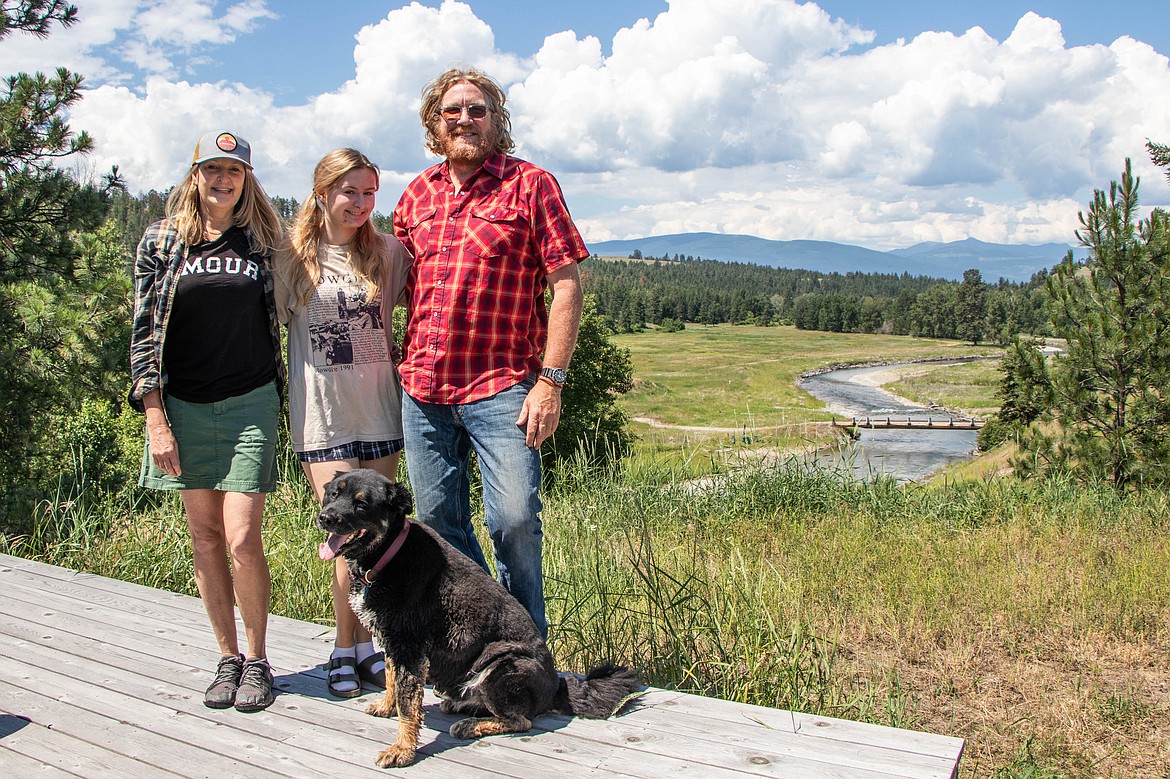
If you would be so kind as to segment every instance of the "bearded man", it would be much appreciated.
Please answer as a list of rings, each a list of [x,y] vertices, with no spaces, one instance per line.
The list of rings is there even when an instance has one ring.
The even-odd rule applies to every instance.
[[[548,638],[543,589],[539,446],[555,432],[561,415],[561,392],[576,343],[583,301],[578,263],[589,256],[553,175],[508,153],[515,148],[503,89],[482,71],[452,68],[424,87],[420,112],[428,149],[446,159],[421,173],[407,188],[393,213],[394,232],[415,258],[408,279],[408,321],[400,366],[406,458],[417,518],[435,529],[454,546],[488,570],[471,521],[469,467],[474,450],[482,483],[485,522],[491,539],[499,581],[525,606],[544,638]],[[544,304],[547,289],[552,291],[551,305]]]

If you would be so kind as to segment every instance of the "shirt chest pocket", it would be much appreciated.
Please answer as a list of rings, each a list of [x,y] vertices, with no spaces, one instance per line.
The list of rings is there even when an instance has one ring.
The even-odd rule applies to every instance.
[[[527,219],[519,211],[501,206],[472,208],[468,222],[466,248],[471,252],[482,257],[515,256],[522,255],[529,235],[529,227]]]
[[[409,242],[414,248],[413,254],[418,255],[424,253],[428,247],[428,242],[434,223],[434,219],[437,209],[431,208],[414,215],[414,219],[407,225],[407,233],[409,237]]]

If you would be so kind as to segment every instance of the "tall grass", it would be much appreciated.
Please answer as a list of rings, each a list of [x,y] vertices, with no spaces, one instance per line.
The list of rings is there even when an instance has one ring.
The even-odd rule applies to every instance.
[[[985,480],[899,487],[890,481],[844,482],[791,461],[728,468],[697,483],[663,472],[650,479],[577,470],[562,475],[545,497],[545,568],[553,651],[560,668],[579,671],[606,659],[638,668],[652,684],[751,703],[893,725],[950,731],[926,699],[957,698],[983,684],[978,658],[988,646],[1010,657],[1042,655],[1089,636],[1165,646],[1170,602],[1170,543],[1167,539],[1170,499],[1162,493],[1119,494],[1070,481]],[[177,499],[89,501],[63,496],[44,504],[30,535],[5,539],[4,551],[194,595],[186,527]],[[265,539],[274,581],[273,612],[328,625],[331,618],[329,566],[317,558],[316,504],[302,476],[289,468],[266,506]],[[1000,734],[1003,743],[987,751],[1001,775],[1046,775],[1051,765],[1085,765],[1088,756],[1064,757],[1069,741],[1059,733]],[[1093,716],[1139,730],[1160,714],[1130,687],[1097,697]],[[923,666],[933,669],[929,688],[916,675]],[[958,731],[975,739],[972,756],[986,734]]]

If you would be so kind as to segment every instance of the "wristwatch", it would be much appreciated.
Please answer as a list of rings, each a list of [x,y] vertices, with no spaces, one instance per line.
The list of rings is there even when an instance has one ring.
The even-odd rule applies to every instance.
[[[543,367],[540,372],[540,376],[547,378],[555,384],[559,386],[563,385],[567,380],[568,374],[566,368],[561,368]]]

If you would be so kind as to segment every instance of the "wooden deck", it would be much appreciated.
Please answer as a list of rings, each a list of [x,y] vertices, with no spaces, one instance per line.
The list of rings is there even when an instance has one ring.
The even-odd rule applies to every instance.
[[[429,690],[419,763],[404,769],[378,770],[373,756],[393,738],[397,722],[369,717],[362,712],[375,693],[342,702],[325,696],[322,663],[332,645],[329,628],[275,616],[270,624],[269,647],[279,693],[271,709],[254,714],[204,708],[201,697],[219,657],[199,600],[0,554],[0,777],[351,777],[357,776],[482,777],[777,777],[870,779],[956,777],[963,740],[740,704],[653,688],[627,712],[604,722],[552,716],[539,717],[529,735],[492,737],[476,742],[455,740],[445,733],[454,718],[442,714]]]

